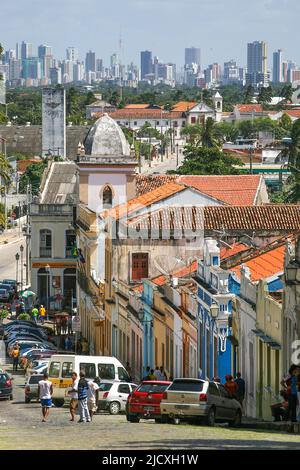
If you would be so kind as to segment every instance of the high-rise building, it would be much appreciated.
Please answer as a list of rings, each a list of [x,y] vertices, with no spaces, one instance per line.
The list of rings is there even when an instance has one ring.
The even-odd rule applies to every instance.
[[[32,79],[39,80],[42,78],[43,74],[43,60],[37,57],[32,57],[27,59],[22,60],[22,77],[25,79]]]
[[[87,75],[89,71],[94,72],[96,71],[96,56],[95,52],[90,51],[86,53],[85,68]]]
[[[62,73],[61,68],[57,67],[53,67],[52,69],[51,67],[49,72],[50,76],[51,84],[54,85],[62,84]]]
[[[52,56],[52,47],[47,45],[40,45],[38,48],[38,57],[42,59],[46,56]]]
[[[27,43],[23,41],[21,45],[21,59],[24,60],[33,57],[33,47],[31,43]]]
[[[79,58],[79,54],[78,49],[72,46],[66,49],[66,59],[71,61],[73,62],[77,62]]]
[[[280,48],[279,50],[274,52],[273,55],[273,82],[275,83],[279,83],[283,82],[283,62],[282,51]]]
[[[73,69],[73,81],[76,82],[80,82],[84,80],[84,71],[85,73],[84,67],[84,63],[79,61],[78,61],[74,64]]]
[[[141,77],[142,81],[145,77],[145,76],[150,74],[153,73],[153,66],[152,57],[152,53],[153,52],[145,50],[147,51],[141,51]]]
[[[201,49],[199,48],[191,47],[189,48],[185,48],[185,66],[192,66],[190,65],[195,64],[198,66],[199,72],[201,68]]]
[[[262,41],[256,41],[252,43],[248,43],[247,50],[247,73],[246,78],[247,84],[250,84],[256,86],[260,85],[264,86],[268,86],[268,80],[267,57],[267,46],[266,42]]]
[[[19,59],[10,59],[9,64],[9,80],[12,81],[19,80],[21,77],[21,60]]]

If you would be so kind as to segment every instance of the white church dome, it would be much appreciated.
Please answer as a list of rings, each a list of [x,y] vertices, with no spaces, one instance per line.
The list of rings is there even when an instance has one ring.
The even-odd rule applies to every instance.
[[[130,157],[130,146],[120,126],[111,118],[105,113],[101,118],[99,118],[89,131],[84,143],[85,151],[86,155],[105,157]]]

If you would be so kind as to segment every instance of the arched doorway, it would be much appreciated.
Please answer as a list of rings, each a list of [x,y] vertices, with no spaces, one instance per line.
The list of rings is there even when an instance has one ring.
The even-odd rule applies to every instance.
[[[63,297],[64,295],[65,306],[72,307],[72,298],[76,300],[76,269],[74,268],[67,268],[64,270],[63,277]]]
[[[107,185],[103,188],[102,197],[102,202],[103,208],[110,208],[112,207],[113,199],[113,193],[111,187],[108,185]]]

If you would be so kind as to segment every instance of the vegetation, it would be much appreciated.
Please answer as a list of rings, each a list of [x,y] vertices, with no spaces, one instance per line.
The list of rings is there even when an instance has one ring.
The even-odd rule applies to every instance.
[[[18,320],[31,321],[31,318],[29,314],[27,313],[22,313],[18,316]]]
[[[47,160],[32,164],[28,166],[24,174],[21,176],[19,184],[19,189],[21,193],[26,193],[27,187],[30,184],[32,188],[32,194],[37,195],[39,191],[42,177],[44,171],[47,166]]]
[[[293,203],[300,203],[300,119],[293,124],[291,133],[292,143],[289,156],[289,165],[291,172],[290,185],[287,196],[286,201]]]

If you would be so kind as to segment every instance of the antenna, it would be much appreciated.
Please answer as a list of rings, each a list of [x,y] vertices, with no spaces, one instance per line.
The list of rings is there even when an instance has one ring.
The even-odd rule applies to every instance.
[[[166,255],[159,255],[154,258],[154,264],[158,271],[162,274],[169,277],[170,275],[175,274],[176,274],[176,271],[186,266],[186,263],[182,259]]]

